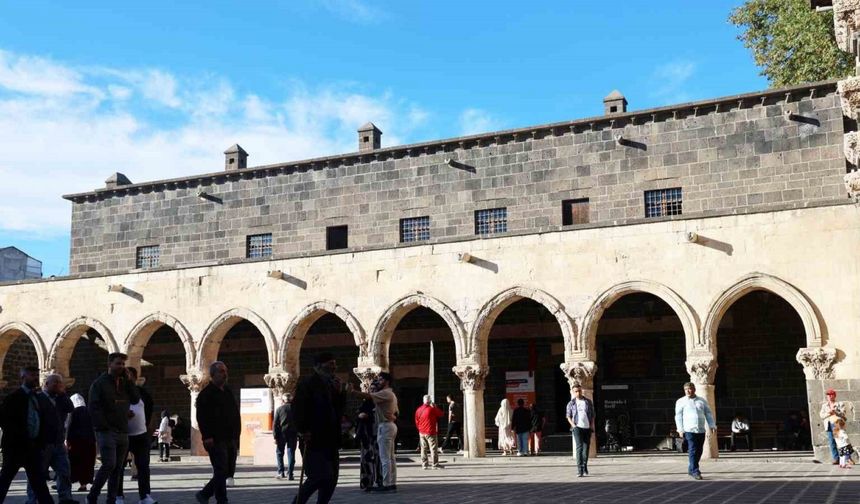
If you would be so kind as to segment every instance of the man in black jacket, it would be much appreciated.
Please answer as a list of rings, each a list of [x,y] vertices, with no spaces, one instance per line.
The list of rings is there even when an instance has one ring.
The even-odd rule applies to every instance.
[[[43,463],[46,435],[44,418],[45,414],[40,407],[37,395],[39,388],[39,369],[35,367],[26,367],[21,370],[22,384],[20,388],[8,395],[0,410],[0,426],[3,430],[2,448],[3,452],[3,465],[0,471],[0,503],[5,500],[11,482],[21,467],[25,469],[28,481],[34,490],[38,504],[54,504],[53,499],[49,493],[45,478]]]
[[[137,388],[129,376],[125,366],[128,355],[121,353],[111,353],[108,357],[109,369],[93,382],[89,391],[88,410],[90,414],[95,432],[102,465],[98,470],[87,498],[87,504],[96,504],[103,487],[107,481],[107,502],[112,503],[116,500],[118,483],[128,450],[128,421],[133,415],[129,407],[131,403],[137,403],[140,399]]]
[[[227,385],[228,370],[224,362],[216,361],[211,364],[209,370],[210,382],[200,393],[196,402],[196,413],[199,429],[213,469],[213,476],[203,489],[194,495],[198,503],[205,504],[214,495],[218,504],[227,504],[226,480],[229,475],[229,465],[235,464],[238,448],[238,441],[241,431],[241,420],[238,406],[232,391]]]
[[[286,474],[289,480],[294,480],[295,452],[297,444],[297,433],[290,404],[291,398],[287,393],[285,404],[281,405],[277,410],[274,417],[273,434],[276,444],[277,479],[282,479],[285,475],[285,471],[283,458],[286,452],[287,458],[287,465]]]
[[[66,446],[66,438],[65,423],[68,416],[75,408],[65,392],[65,384],[61,375],[57,374],[51,374],[45,377],[43,389],[38,395],[39,405],[44,415],[45,449],[43,463],[44,471],[49,466],[53,469],[56,475],[56,489],[60,504],[78,504],[76,500],[72,499],[72,491],[70,477],[70,463]],[[27,488],[28,504],[37,502],[33,488],[28,484]]]
[[[335,375],[336,362],[332,353],[324,352],[316,356],[313,375],[300,379],[292,406],[296,429],[302,436],[300,448],[303,456],[303,468],[307,478],[294,500],[294,504],[305,504],[314,492],[318,490],[317,504],[327,504],[331,498],[337,485],[339,473],[339,451],[341,439],[340,419],[343,413],[346,397],[346,388]]]

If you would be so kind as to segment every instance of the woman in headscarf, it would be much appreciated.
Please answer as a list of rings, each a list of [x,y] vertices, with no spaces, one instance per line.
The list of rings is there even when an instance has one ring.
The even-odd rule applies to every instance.
[[[498,448],[502,451],[504,455],[511,455],[515,446],[515,437],[512,428],[513,410],[508,400],[503,398],[499,409],[495,418],[495,424],[498,428],[499,437],[498,444]]]
[[[375,420],[375,403],[370,399],[365,399],[358,410],[356,425],[356,438],[360,445],[360,488],[366,491],[370,491],[375,487],[382,487],[381,461],[379,456],[377,440],[377,426]]]
[[[75,408],[69,416],[68,435],[67,433],[68,453],[71,467],[70,478],[72,483],[78,482],[80,485],[79,492],[87,491],[87,486],[93,482],[94,470],[96,455],[96,442],[92,423],[83,396],[79,394],[75,394],[70,398]]]

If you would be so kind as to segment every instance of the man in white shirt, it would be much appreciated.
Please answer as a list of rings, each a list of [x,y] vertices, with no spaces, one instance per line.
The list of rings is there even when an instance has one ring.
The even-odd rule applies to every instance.
[[[588,459],[589,447],[591,435],[594,430],[594,421],[595,417],[593,404],[588,398],[584,397],[581,386],[577,384],[571,388],[572,399],[568,404],[566,410],[566,417],[571,427],[576,448],[576,455],[578,471],[578,478],[588,474]]]
[[[748,421],[741,412],[737,412],[733,420],[731,427],[732,432],[731,437],[731,444],[730,449],[732,452],[736,451],[736,438],[741,437],[745,439],[749,452],[753,451],[752,443],[751,439],[750,426]]]
[[[685,396],[676,401],[675,412],[675,419],[677,432],[686,439],[688,446],[688,454],[689,458],[688,473],[692,478],[698,480],[702,479],[699,464],[702,455],[707,429],[716,432],[716,425],[710,408],[706,401],[695,394],[696,389],[693,383],[684,383]]]

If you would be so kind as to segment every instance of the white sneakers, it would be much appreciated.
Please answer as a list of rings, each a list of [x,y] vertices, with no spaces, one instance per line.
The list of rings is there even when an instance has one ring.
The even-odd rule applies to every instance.
[[[115,504],[124,504],[124,497],[122,496],[117,496],[115,500]]]
[[[154,500],[151,496],[151,495],[147,494],[145,498],[139,501],[140,504],[158,504],[158,501]],[[121,504],[118,499],[116,504]]]
[[[234,478],[230,477],[226,479],[226,486],[229,487],[235,487],[235,482]]]

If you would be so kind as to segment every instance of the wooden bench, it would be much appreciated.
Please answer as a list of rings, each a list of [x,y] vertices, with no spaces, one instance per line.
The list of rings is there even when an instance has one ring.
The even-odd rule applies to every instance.
[[[775,421],[755,421],[750,423],[750,429],[753,447],[761,449],[765,448],[778,449],[780,446],[780,438],[782,434],[782,423]],[[718,425],[717,435],[718,439],[718,447],[721,449],[729,450],[732,431],[730,425]],[[725,449],[720,441],[724,441]]]
[[[496,441],[498,440],[498,427],[494,425],[492,426],[486,426],[485,429],[484,436],[485,448],[488,444],[491,449],[495,449],[498,445]]]

